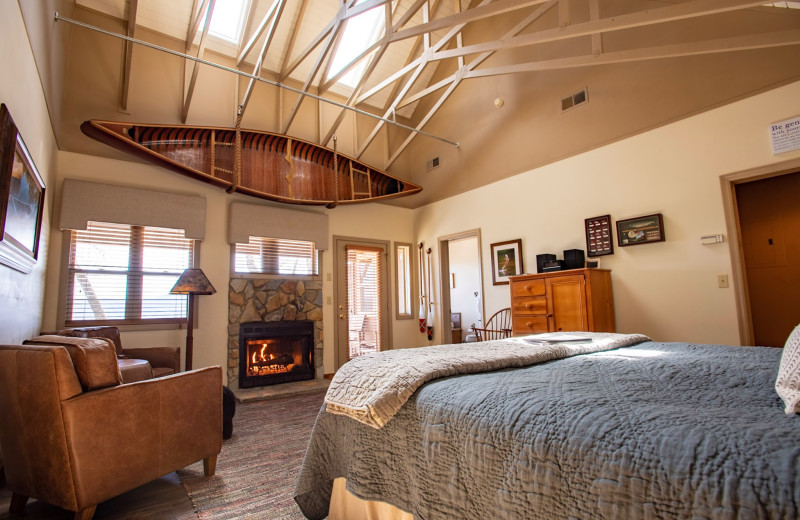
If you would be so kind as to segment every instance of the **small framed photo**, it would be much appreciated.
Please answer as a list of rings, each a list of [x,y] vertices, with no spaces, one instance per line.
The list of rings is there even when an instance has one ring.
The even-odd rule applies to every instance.
[[[38,256],[45,196],[45,185],[10,115],[6,105],[2,104],[0,108],[0,263],[25,273],[31,272]]]
[[[622,247],[633,245],[648,243],[665,241],[663,218],[661,213],[656,214],[616,221],[618,245]]]
[[[490,246],[491,250],[493,285],[502,285],[510,283],[508,277],[523,274],[524,272],[521,239],[495,243]]]
[[[585,219],[585,227],[587,250],[587,257],[595,257],[613,254],[613,240],[610,215],[601,216]]]

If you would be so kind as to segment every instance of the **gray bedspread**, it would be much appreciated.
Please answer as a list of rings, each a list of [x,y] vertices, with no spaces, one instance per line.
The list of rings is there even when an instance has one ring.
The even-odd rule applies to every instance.
[[[333,478],[346,477],[349,490],[361,498],[386,501],[422,519],[698,519],[794,519],[800,517],[800,417],[786,415],[774,388],[781,349],[646,342],[629,348],[578,356],[528,367],[439,379],[423,385],[387,425],[378,430],[341,415],[320,412],[298,481],[295,500],[309,519],[326,517]]]

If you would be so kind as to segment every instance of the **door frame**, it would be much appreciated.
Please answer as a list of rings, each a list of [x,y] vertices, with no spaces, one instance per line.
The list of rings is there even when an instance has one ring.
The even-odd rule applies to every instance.
[[[800,169],[800,157],[789,160],[727,174],[720,176],[721,189],[723,201],[723,207],[729,244],[729,250],[731,259],[732,279],[734,289],[740,345],[754,345],[754,336],[750,303],[745,266],[743,245],[736,193],[736,185],[744,183],[778,176],[795,172]]]
[[[339,306],[343,304],[346,311],[347,304],[345,295],[345,301],[340,301],[340,291],[342,287],[346,288],[346,280],[340,276],[339,247],[349,244],[384,248],[384,270],[382,282],[386,288],[386,298],[384,304],[385,319],[386,327],[385,350],[393,349],[392,322],[394,318],[393,312],[392,291],[389,274],[392,266],[392,253],[390,241],[357,237],[332,235],[333,245],[333,286],[334,354],[334,372],[345,363],[340,363],[342,355],[343,346],[340,340],[343,325],[347,320],[339,319]]]
[[[450,341],[445,341],[445,338],[452,338],[452,325],[449,315],[451,305],[450,290],[449,249],[449,241],[473,237],[477,239],[480,284],[481,292],[481,315],[485,323],[486,318],[484,305],[485,297],[485,290],[483,280],[483,260],[481,242],[481,228],[477,228],[439,237],[437,240],[439,248],[439,285],[440,297],[439,295],[441,316],[439,323],[443,324],[439,327],[442,332],[442,344],[450,343]]]

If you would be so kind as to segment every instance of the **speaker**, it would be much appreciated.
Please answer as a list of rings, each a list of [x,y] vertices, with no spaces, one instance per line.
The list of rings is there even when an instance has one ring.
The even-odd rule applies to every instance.
[[[537,273],[541,273],[544,272],[543,269],[545,263],[555,261],[556,259],[556,254],[540,254],[536,256],[537,269]]]
[[[576,269],[585,267],[585,262],[584,251],[580,249],[572,249],[563,251],[564,259],[564,269]]]

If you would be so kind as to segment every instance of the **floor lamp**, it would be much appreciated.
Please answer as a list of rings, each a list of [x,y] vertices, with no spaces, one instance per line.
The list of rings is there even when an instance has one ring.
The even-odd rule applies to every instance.
[[[184,271],[170,291],[170,294],[184,294],[188,295],[188,308],[187,331],[185,357],[185,371],[192,370],[193,342],[194,308],[194,295],[207,295],[214,294],[216,291],[201,269],[197,268],[189,268]]]

